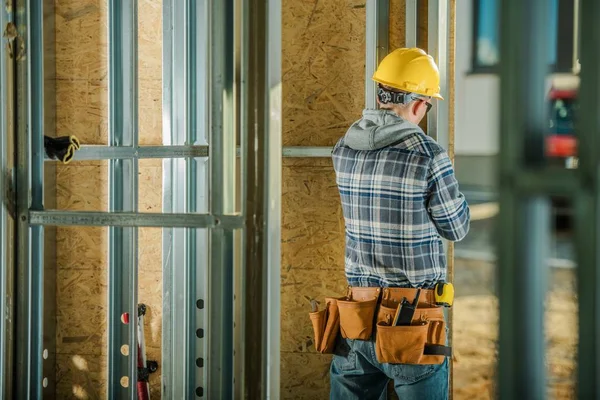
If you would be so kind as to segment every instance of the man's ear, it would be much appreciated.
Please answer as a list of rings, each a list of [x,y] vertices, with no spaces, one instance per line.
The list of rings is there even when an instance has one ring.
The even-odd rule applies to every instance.
[[[413,101],[411,106],[410,108],[410,112],[416,117],[420,116],[419,115],[419,107],[420,107],[422,102],[420,101]]]

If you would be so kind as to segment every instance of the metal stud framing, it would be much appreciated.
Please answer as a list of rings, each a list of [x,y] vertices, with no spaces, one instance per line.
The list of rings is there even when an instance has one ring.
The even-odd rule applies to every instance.
[[[3,6],[0,9],[0,30],[2,34],[2,42],[0,46],[0,266],[0,297],[0,397],[13,398],[13,374],[14,368],[12,347],[13,343],[13,319],[14,292],[13,288],[14,272],[12,267],[14,262],[14,206],[15,198],[11,187],[14,168],[14,121],[15,117],[14,110],[14,71],[15,67],[14,56],[16,52],[15,33],[12,29],[14,20],[12,11]]]
[[[235,214],[235,171],[236,139],[234,127],[235,108],[234,89],[234,0],[225,0],[217,2],[209,2],[209,36],[210,40],[209,55],[209,115],[210,175],[210,209],[212,213],[223,214]],[[210,232],[210,243],[211,255],[208,276],[208,319],[209,329],[207,338],[209,350],[208,380],[210,384],[208,391],[209,398],[231,398],[233,394],[233,272],[234,232],[217,227]],[[212,156],[219,153],[220,157]]]
[[[43,1],[37,1],[17,1],[15,5],[20,12],[16,13],[15,21],[18,35],[16,48],[23,46],[16,54],[16,104],[27,105],[23,107],[16,107],[17,150],[16,187],[17,199],[16,203],[17,227],[16,299],[15,308],[16,339],[15,369],[15,398],[38,398],[42,396],[42,384],[43,366],[42,359],[43,337],[43,229],[39,227],[30,227],[28,220],[29,208],[43,208],[43,161],[34,158],[43,152],[43,143],[42,138],[44,115],[43,82]]]
[[[377,84],[371,79],[379,63],[389,52],[389,0],[367,0],[366,7],[366,42],[365,95],[366,109],[375,109],[377,106],[376,96],[377,92]]]
[[[417,47],[417,17],[418,7],[417,0],[406,0],[405,17],[405,47]]]
[[[544,0],[535,0],[524,3],[517,0],[504,1],[501,13],[501,105],[500,200],[498,264],[498,294],[500,307],[499,328],[499,394],[501,399],[546,399],[545,365],[544,360],[545,348],[543,323],[547,268],[545,264],[550,232],[549,223],[548,189],[535,194],[525,192],[517,183],[524,173],[530,174],[533,182],[547,182],[553,177],[544,170],[545,164],[543,156],[545,127],[545,103],[544,82],[548,69],[547,47],[539,44],[548,41],[548,2]]]
[[[138,146],[137,76],[137,1],[109,1],[109,146],[85,146],[78,153],[77,159],[109,159],[110,212],[78,212],[44,209],[42,194],[44,84],[42,38],[42,0],[21,0],[18,38],[10,36],[11,47],[1,46],[2,140],[2,207],[0,211],[1,233],[10,233],[10,212],[19,213],[19,287],[17,331],[23,338],[16,349],[16,392],[19,398],[38,398],[42,392],[41,359],[43,276],[41,237],[44,226],[67,225],[109,226],[109,251],[108,398],[136,398],[137,227],[164,227],[164,253],[163,396],[177,398],[204,395],[204,385],[210,398],[232,398],[233,334],[233,259],[235,230],[244,229],[249,237],[258,238],[262,248],[258,254],[250,250],[244,258],[251,264],[258,260],[263,266],[259,281],[245,282],[247,291],[259,300],[266,329],[259,355],[263,360],[261,381],[246,380],[244,391],[269,393],[275,399],[279,390],[279,215],[281,142],[280,43],[280,0],[266,1],[254,10],[261,16],[250,20],[246,1],[239,21],[251,35],[253,45],[264,50],[262,58],[247,51],[248,41],[242,37],[243,66],[234,65],[233,1],[166,1],[164,5],[164,146]],[[250,176],[241,187],[264,188],[247,215],[235,214],[237,134],[243,154],[247,149],[245,138],[248,121],[235,125],[235,118],[246,118],[262,115],[252,134],[258,141],[251,151],[256,173]],[[139,158],[164,158],[165,215],[137,212],[137,176]],[[10,267],[2,274],[2,358],[0,382],[2,393],[11,397],[11,326]],[[234,81],[241,76],[233,68],[245,68],[251,63],[255,79],[252,95],[259,94],[250,111],[248,103],[234,101]],[[12,209],[11,162],[13,125],[18,131],[17,208]],[[2,242],[0,256],[11,266],[12,242]],[[7,50],[17,50],[21,40],[27,56],[8,55]],[[1,17],[4,26],[13,16],[3,7]],[[128,356],[121,354],[121,345],[129,345]],[[129,324],[122,323],[122,314],[129,313]],[[251,94],[239,80],[246,99]],[[257,221],[246,230],[245,221]],[[251,342],[254,338],[243,336],[241,340]],[[252,365],[241,358],[238,364]]]
[[[136,399],[137,363],[137,278],[138,262],[137,229],[128,227],[109,227],[108,326],[108,397],[118,399],[123,398]],[[137,1],[110,0],[108,4],[109,28],[109,146],[138,146],[137,47]],[[138,201],[138,160],[119,159],[109,161],[109,212],[137,211]],[[122,323],[122,316],[125,312],[129,314],[129,324]],[[129,345],[128,355],[121,354],[122,345]]]
[[[247,23],[248,29],[247,76],[244,97],[247,102],[247,111],[244,115],[243,121],[248,130],[248,145],[258,146],[259,152],[248,152],[245,164],[247,177],[246,194],[247,202],[245,246],[246,267],[243,274],[244,281],[245,315],[242,338],[244,355],[242,392],[243,398],[279,398],[280,382],[279,378],[280,364],[280,236],[281,214],[280,203],[272,200],[281,198],[281,0],[247,1],[248,13]]]
[[[191,146],[206,149],[206,153],[195,155],[203,158],[172,159],[164,161],[163,211],[169,213],[175,212],[188,213],[186,219],[201,217],[198,213],[207,211],[207,165],[206,126],[199,123],[206,120],[206,67],[207,43],[204,39],[208,30],[201,31],[207,24],[207,3],[191,1],[168,1],[163,4],[164,43],[163,47],[164,99],[163,105],[165,118],[163,134],[165,145],[185,147]],[[188,393],[203,390],[206,376],[203,366],[206,355],[206,340],[197,336],[206,329],[205,314],[197,305],[205,302],[208,257],[203,249],[208,248],[208,239],[206,230],[188,229],[163,229],[163,318],[169,323],[163,330],[163,396],[171,398],[182,398]],[[205,218],[212,219],[201,224],[206,227],[221,225],[229,226],[226,221],[235,217],[222,216],[217,219],[213,215],[203,214]]]
[[[451,78],[448,74],[450,57],[449,51],[450,19],[452,0],[428,0],[427,33],[428,52],[434,59],[439,69],[440,77],[440,93],[445,99],[432,102],[433,106],[427,115],[427,134],[436,140],[449,154],[453,154],[453,149],[450,149],[450,124],[450,108],[449,87]],[[446,279],[452,283],[454,277],[453,264],[453,244],[443,240],[444,246],[448,260]],[[453,346],[453,316],[451,310],[445,314],[449,329],[448,336],[448,345]],[[450,368],[449,379],[449,398],[453,399],[453,359],[449,359]],[[417,21],[407,21],[407,41],[412,39],[412,32],[418,25]],[[410,31],[411,36],[409,37],[409,25],[411,26]],[[407,0],[407,12],[409,2]]]
[[[577,171],[579,185],[578,197],[575,201],[577,220],[578,282],[579,319],[578,370],[578,395],[580,399],[600,398],[600,291],[598,290],[600,281],[600,205],[600,123],[597,110],[600,100],[600,58],[596,49],[600,39],[600,27],[598,23],[600,16],[600,3],[594,0],[580,0],[578,18],[581,23],[581,41],[579,45],[581,49],[580,126],[577,130],[579,142],[579,167]]]
[[[444,149],[448,149],[449,143],[449,106],[448,89],[449,79],[448,75],[449,65],[448,49],[449,25],[449,0],[428,0],[428,22],[427,26],[428,34],[428,52],[434,59],[440,71],[440,88],[441,94],[446,100],[432,102],[433,106],[427,116],[427,134],[436,140]]]
[[[136,374],[135,317],[128,326],[121,323],[122,312],[135,316],[137,297],[137,226],[209,228],[210,260],[206,273],[196,267],[204,262],[196,250],[207,242],[196,229],[164,229],[164,250],[165,292],[182,290],[183,298],[165,297],[164,352],[163,395],[189,395],[205,383],[210,397],[231,398],[233,382],[233,267],[234,229],[245,229],[245,264],[254,266],[242,272],[248,278],[241,294],[253,293],[243,313],[260,312],[261,331],[254,332],[249,319],[242,317],[247,323],[241,337],[247,351],[257,332],[261,344],[243,356],[244,381],[240,384],[244,393],[277,397],[279,389],[279,308],[279,202],[281,157],[329,157],[331,148],[288,148],[281,152],[280,131],[281,94],[280,79],[280,0],[242,1],[240,22],[250,35],[242,40],[242,67],[234,63],[233,1],[166,1],[164,7],[164,127],[165,147],[137,145],[137,2],[109,1],[110,146],[86,146],[76,154],[76,159],[110,159],[111,213],[72,212],[44,210],[39,190],[42,186],[40,171],[43,155],[39,145],[43,126],[32,124],[27,132],[20,122],[19,177],[19,216],[26,219],[20,223],[21,242],[32,248],[43,225],[101,225],[110,227],[109,398],[134,398]],[[367,4],[367,53],[366,106],[375,108],[375,85],[370,82],[373,71],[388,50],[389,2],[369,0]],[[137,162],[143,158],[165,158],[165,211],[176,214],[152,215],[137,212]],[[240,118],[243,132],[252,128],[252,150],[243,164],[257,173],[242,170],[242,192],[254,203],[242,207],[246,214],[235,216],[236,118]],[[39,390],[39,352],[24,364],[30,372],[23,390]],[[21,251],[19,261],[29,289],[40,282],[32,279],[31,268],[37,268],[29,252]],[[407,1],[407,46],[416,40],[416,2]],[[203,179],[207,154],[210,162],[210,209],[205,211]],[[437,31],[437,60],[444,64],[446,29]],[[438,0],[430,9],[430,20],[443,17],[445,0]],[[194,335],[207,317],[207,351]],[[20,73],[20,88],[29,88],[41,78]],[[10,66],[3,48],[2,82],[10,82]],[[40,105],[32,104],[31,112],[20,111],[20,119],[39,117]],[[32,313],[25,329],[29,332],[42,331],[35,321],[39,314]],[[20,0],[31,6],[25,16],[35,17],[40,1]],[[249,80],[238,81],[234,68],[247,68]],[[189,306],[205,295],[208,311]],[[5,230],[10,221],[4,210],[10,202],[4,202],[0,222]],[[30,53],[30,63],[23,73],[40,74]],[[17,104],[31,104],[25,96],[44,94],[22,91]],[[236,81],[246,101],[236,102],[233,95]],[[206,351],[206,371],[197,369],[197,361]],[[250,356],[263,359],[262,368],[253,368]],[[26,201],[30,178],[33,185],[31,205]],[[130,344],[129,357],[120,353],[121,344]],[[29,348],[17,351],[17,357],[36,353]],[[443,110],[437,110],[437,127],[444,121]],[[8,246],[1,246],[0,256],[10,257]],[[10,143],[0,142],[0,151],[9,152]],[[3,335],[0,344],[7,350],[10,339]],[[3,275],[3,294],[7,294],[8,277]],[[3,100],[10,92],[6,85],[1,85]],[[205,128],[208,144],[197,134]],[[29,340],[27,346],[39,347],[39,340]],[[128,388],[123,388],[121,377],[129,377]],[[33,20],[23,20],[18,24],[28,28]],[[19,304],[32,304],[33,298],[19,300]],[[182,250],[186,256],[180,259],[174,254]],[[30,46],[32,52],[42,52],[40,47]],[[210,76],[200,76],[199,70],[206,70]],[[4,391],[9,383],[0,377]],[[9,100],[3,110],[10,115]],[[2,11],[3,24],[10,16]],[[206,212],[185,218],[187,213]],[[197,93],[210,93],[206,99]],[[10,133],[10,125],[1,128]],[[179,318],[186,323],[173,323]]]

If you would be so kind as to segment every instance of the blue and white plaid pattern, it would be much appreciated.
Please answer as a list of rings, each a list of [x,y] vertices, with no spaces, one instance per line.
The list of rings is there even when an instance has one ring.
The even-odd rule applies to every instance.
[[[422,133],[413,133],[392,146],[376,150],[354,150],[344,144],[343,137],[333,149],[333,158],[346,226],[346,248],[345,269],[348,282],[351,286],[430,287],[446,276],[446,261],[442,237],[452,241],[458,241],[464,238],[469,230],[470,216],[468,205],[458,186],[448,154],[434,140]]]

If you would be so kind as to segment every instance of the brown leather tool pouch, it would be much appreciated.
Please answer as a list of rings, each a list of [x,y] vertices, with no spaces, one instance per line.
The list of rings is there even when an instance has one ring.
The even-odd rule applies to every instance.
[[[395,326],[391,326],[384,322],[377,323],[376,348],[376,354],[377,360],[381,363],[404,364],[420,364],[421,360],[424,356],[424,350],[427,339],[429,327],[429,323],[426,321],[413,325]]]
[[[376,307],[377,307],[377,298],[359,301],[353,300],[344,300],[338,299],[338,304],[340,315],[340,326],[342,337],[350,339],[369,340],[372,334]]]
[[[407,326],[391,326],[394,317],[397,309],[380,305],[377,314],[377,324],[376,345],[378,362],[386,363],[429,364],[441,364],[446,356],[426,354],[425,346],[446,346],[446,336],[443,309],[439,307],[433,307],[417,308],[413,317],[413,325]],[[417,357],[413,355],[417,346],[421,349],[421,355]],[[412,361],[381,361],[386,360],[410,359]],[[403,335],[406,335],[406,342],[403,342]],[[395,348],[390,348],[386,346],[398,346]]]
[[[444,320],[431,319],[429,322],[429,326],[427,335],[426,346],[433,345],[445,346],[446,342],[446,325]],[[425,354],[420,361],[420,364],[440,364],[444,362],[446,356],[440,355],[433,355]]]
[[[333,353],[335,347],[335,343],[340,327],[340,317],[336,299],[332,298],[326,298],[326,307],[322,310],[309,313],[309,314],[313,328],[315,340],[315,348],[318,352],[328,354]]]

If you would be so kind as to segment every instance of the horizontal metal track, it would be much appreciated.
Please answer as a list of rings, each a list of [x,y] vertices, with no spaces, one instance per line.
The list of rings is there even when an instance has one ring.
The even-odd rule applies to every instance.
[[[208,157],[209,151],[209,147],[205,145],[199,146],[187,146],[183,145],[165,146],[141,146],[137,147],[125,146],[121,147],[96,145],[84,145],[80,150],[76,151],[73,160],[78,161],[104,160],[111,159],[155,159]],[[299,146],[283,147],[282,157],[311,158],[326,158],[331,157],[332,147],[325,146],[321,147]],[[53,161],[46,156],[44,161]],[[240,155],[240,149],[238,148],[237,154]]]
[[[282,151],[283,157],[300,157],[298,158],[307,157],[326,158],[331,157],[333,148],[328,146],[291,146],[289,147],[284,147]]]
[[[576,170],[557,168],[548,168],[540,171],[528,170],[522,171],[512,177],[513,184],[517,190],[524,195],[543,195],[568,197],[572,197],[579,192],[580,177]],[[511,179],[509,176],[505,179]]]
[[[497,255],[492,251],[482,251],[456,248],[454,254],[456,260],[461,260],[478,261],[492,263],[497,262]],[[551,268],[562,269],[572,269],[578,267],[575,261],[569,259],[559,258],[548,258],[546,261],[546,265]]]
[[[221,215],[176,213],[170,214],[126,212],[113,212],[61,211],[57,210],[35,211],[31,210],[29,213],[30,225],[42,225],[61,226],[65,225],[86,226],[111,226],[134,227],[175,227],[204,228],[221,227],[227,229],[235,229],[242,228],[244,223],[243,217],[239,215]]]
[[[136,147],[126,146],[111,146],[89,145],[87,146],[82,146],[80,150],[76,151],[73,160],[79,161],[90,160],[121,159],[142,159],[165,158],[181,158],[208,157],[209,146],[185,146],[181,145],[169,146],[140,146]],[[45,161],[51,161],[46,155]]]

